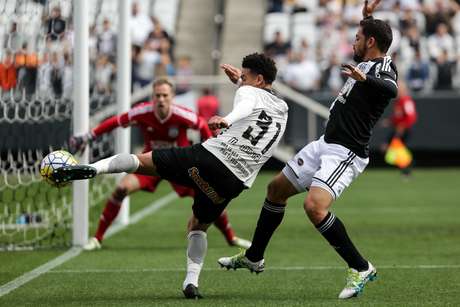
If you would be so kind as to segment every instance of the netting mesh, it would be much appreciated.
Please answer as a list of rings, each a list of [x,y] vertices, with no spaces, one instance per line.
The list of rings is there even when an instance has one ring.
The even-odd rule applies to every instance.
[[[71,135],[72,119],[72,32],[71,15],[73,3],[69,0],[52,1],[10,0],[0,0],[0,198],[0,250],[16,250],[67,246],[71,244],[72,213],[72,186],[57,189],[46,184],[39,175],[39,165],[42,158],[50,151],[67,148],[67,141]],[[94,93],[91,97],[91,115],[99,120],[114,114],[113,105],[115,101],[113,94]],[[93,180],[90,186],[90,206],[95,205],[106,197],[113,187],[115,180],[109,176]],[[91,161],[113,154],[113,136],[107,135],[93,142],[90,154]],[[49,19],[58,5],[64,24],[50,26]]]

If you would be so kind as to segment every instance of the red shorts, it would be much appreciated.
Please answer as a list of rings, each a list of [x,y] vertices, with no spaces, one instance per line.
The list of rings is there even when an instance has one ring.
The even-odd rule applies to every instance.
[[[162,179],[161,177],[155,176],[150,176],[144,175],[134,174],[137,178],[139,182],[141,190],[152,192],[154,192]],[[177,194],[181,197],[186,197],[188,196],[193,197],[194,195],[194,190],[191,188],[176,184],[172,182],[169,182]]]

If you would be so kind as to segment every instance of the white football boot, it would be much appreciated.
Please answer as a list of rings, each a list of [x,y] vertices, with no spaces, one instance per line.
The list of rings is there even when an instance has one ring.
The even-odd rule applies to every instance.
[[[88,251],[92,251],[101,249],[101,244],[97,238],[93,237],[89,239],[87,243],[83,246],[83,250]]]
[[[250,261],[245,255],[245,250],[241,249],[240,253],[231,257],[223,257],[218,259],[218,263],[219,263],[221,267],[227,268],[227,270],[232,269],[245,268],[252,272],[251,273],[255,272],[256,274],[260,273],[264,271],[264,259],[259,261],[255,262]]]
[[[341,292],[338,297],[340,299],[346,299],[358,296],[362,292],[365,285],[368,281],[374,281],[377,277],[377,272],[375,267],[369,262],[368,263],[369,267],[368,270],[360,272],[354,269],[350,268],[348,269],[347,282],[344,289]]]

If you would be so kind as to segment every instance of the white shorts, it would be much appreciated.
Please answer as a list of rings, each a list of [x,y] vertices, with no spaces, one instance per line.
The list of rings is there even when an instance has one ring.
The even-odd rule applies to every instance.
[[[292,159],[288,161],[282,172],[299,192],[307,191],[312,186],[320,187],[328,191],[336,200],[340,195],[365,168],[369,162],[369,158],[361,158],[342,145],[325,143],[323,135],[317,140],[312,142],[307,145],[295,155]]]

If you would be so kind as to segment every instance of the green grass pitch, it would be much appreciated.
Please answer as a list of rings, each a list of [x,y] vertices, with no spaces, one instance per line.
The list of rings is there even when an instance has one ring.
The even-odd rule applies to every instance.
[[[346,266],[307,220],[302,207],[304,194],[290,200],[284,221],[273,238],[266,253],[266,272],[257,275],[244,271],[227,271],[219,269],[216,261],[221,256],[232,255],[238,252],[237,248],[228,247],[220,233],[214,228],[210,229],[208,237],[208,252],[200,281],[200,289],[205,298],[197,302],[182,299],[181,287],[185,272],[186,221],[191,212],[191,199],[177,200],[136,224],[106,240],[102,251],[86,252],[0,298],[0,306],[192,306],[325,306],[346,305],[371,306],[460,305],[460,169],[416,169],[411,181],[404,182],[396,170],[367,170],[343,195],[333,206],[333,211],[344,221],[350,235],[360,250],[378,268],[378,280],[368,284],[360,297],[344,302],[336,298],[345,282]],[[245,192],[229,206],[230,219],[239,236],[250,238],[255,227],[267,183],[274,174],[265,172],[260,174],[253,188]],[[0,252],[0,286],[61,254],[64,249],[32,252]],[[131,204],[132,211],[138,210],[171,191],[168,185],[164,182],[156,194],[140,193],[133,196]],[[93,233],[101,207],[91,213],[91,233]]]

